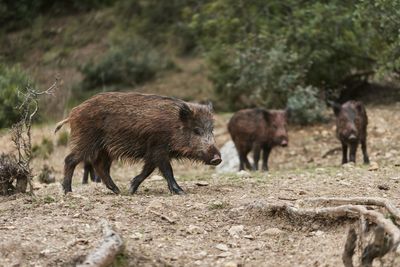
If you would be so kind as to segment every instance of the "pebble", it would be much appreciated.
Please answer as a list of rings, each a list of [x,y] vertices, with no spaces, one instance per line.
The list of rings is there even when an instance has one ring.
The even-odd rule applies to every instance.
[[[228,231],[231,236],[235,238],[238,238],[242,233],[243,235],[244,230],[244,226],[242,225],[237,225],[230,227],[230,229]]]
[[[228,251],[229,249],[227,245],[220,243],[221,244],[217,244],[215,247],[219,250],[224,251]]]
[[[237,173],[236,175],[241,178],[251,178],[251,174],[248,172],[244,170],[242,170],[238,172]]]

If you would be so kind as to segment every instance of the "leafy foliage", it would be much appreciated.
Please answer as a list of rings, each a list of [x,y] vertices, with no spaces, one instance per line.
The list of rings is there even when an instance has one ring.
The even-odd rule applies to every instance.
[[[18,109],[19,103],[20,105],[18,94],[19,90],[23,90],[31,83],[28,77],[18,66],[10,67],[0,64],[0,127],[9,127],[15,123],[19,120],[20,116]]]
[[[134,86],[141,84],[154,78],[159,71],[173,68],[174,64],[159,52],[151,47],[149,43],[140,38],[136,38],[129,41],[114,45],[102,59],[97,63],[90,62],[84,66],[81,70],[84,76],[82,87],[83,90],[94,90],[100,88],[105,88],[111,85],[121,85]]]

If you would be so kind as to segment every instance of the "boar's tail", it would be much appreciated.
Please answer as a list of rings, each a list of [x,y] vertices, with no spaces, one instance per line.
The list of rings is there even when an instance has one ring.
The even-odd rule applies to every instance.
[[[69,122],[69,118],[67,118],[57,123],[54,133],[56,133],[61,129],[63,125]]]

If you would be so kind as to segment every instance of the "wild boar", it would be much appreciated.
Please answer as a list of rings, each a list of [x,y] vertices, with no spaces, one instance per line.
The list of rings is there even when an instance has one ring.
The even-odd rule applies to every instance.
[[[288,144],[287,126],[288,110],[268,110],[261,108],[254,108],[252,109],[244,109],[235,113],[228,123],[228,130],[234,143],[238,153],[240,162],[239,170],[243,170],[245,166],[247,169],[258,170],[258,164],[260,157],[261,150],[263,150],[262,170],[268,171],[268,158],[273,147],[278,146],[286,147]],[[248,160],[247,155],[253,149],[254,163],[252,167]]]
[[[361,143],[364,164],[369,164],[369,157],[367,151],[367,143],[366,145],[368,118],[365,108],[362,102],[358,101],[350,100],[341,105],[334,102],[327,102],[332,107],[336,118],[336,137],[340,140],[342,147],[342,164],[348,163],[348,147],[350,147],[349,156],[350,162],[356,162],[356,152],[359,144]]]
[[[217,165],[222,161],[220,153],[215,144],[213,133],[213,115],[211,106],[185,102],[174,98],[155,95],[126,92],[110,92],[96,95],[71,110],[69,117],[57,124],[56,131],[60,129],[65,123],[69,123],[71,130],[71,152],[65,159],[63,188],[66,193],[71,191],[71,183],[74,170],[77,164],[81,162],[91,162],[96,173],[107,187],[116,194],[120,192],[119,188],[115,185],[109,173],[110,166],[113,160],[119,159],[132,162],[143,161],[144,165],[141,173],[131,180],[129,192],[132,194],[136,192],[139,186],[157,167],[167,181],[169,190],[177,195],[185,193],[175,180],[170,162],[174,159],[189,159],[211,165]]]

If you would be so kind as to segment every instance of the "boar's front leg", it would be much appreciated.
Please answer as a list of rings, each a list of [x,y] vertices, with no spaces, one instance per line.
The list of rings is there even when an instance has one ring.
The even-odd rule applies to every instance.
[[[270,153],[272,148],[269,146],[264,146],[263,151],[263,160],[262,167],[263,171],[268,171],[268,161]]]
[[[158,167],[160,171],[167,181],[168,185],[168,187],[171,193],[178,194],[180,195],[185,194],[183,190],[177,183],[174,177],[172,167],[169,161],[167,159],[160,162]]]
[[[367,155],[367,150],[366,139],[365,139],[361,141],[361,145],[363,156],[363,158],[364,164],[368,164],[370,163],[368,153]]]
[[[134,194],[137,190],[140,185],[154,170],[155,169],[155,165],[151,162],[150,161],[146,161],[143,167],[142,172],[131,180],[131,183],[129,191],[130,194]]]
[[[347,153],[348,155],[348,147],[346,143],[342,141],[341,144],[342,142],[342,164],[344,164],[348,162]]]
[[[355,164],[356,160],[356,153],[358,145],[358,143],[351,143],[350,146],[350,153],[349,160],[350,162],[354,162]]]
[[[253,166],[253,170],[256,171],[258,170],[258,163],[260,158],[261,148],[259,144],[255,144],[253,150],[253,157],[254,161]]]

